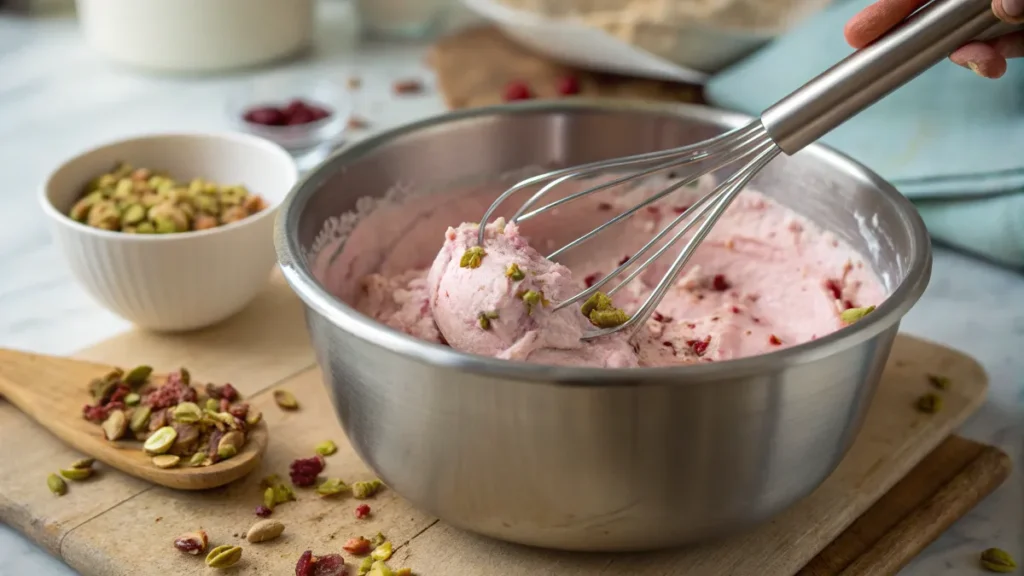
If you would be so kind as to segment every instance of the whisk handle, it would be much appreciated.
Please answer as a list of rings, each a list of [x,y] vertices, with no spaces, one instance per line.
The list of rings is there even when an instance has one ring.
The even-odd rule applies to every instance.
[[[1006,26],[991,12],[991,0],[935,0],[918,11],[874,42],[852,54],[761,113],[761,121],[770,136],[786,154],[793,154],[821,137],[945,58],[958,47],[971,40]]]

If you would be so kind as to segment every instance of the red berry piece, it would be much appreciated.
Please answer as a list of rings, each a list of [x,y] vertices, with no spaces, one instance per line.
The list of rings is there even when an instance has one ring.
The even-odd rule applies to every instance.
[[[246,121],[252,123],[271,126],[277,126],[284,125],[287,119],[284,113],[279,109],[272,107],[262,107],[248,111],[244,116]]]
[[[365,504],[361,504],[355,508],[355,517],[358,519],[363,519],[367,518],[370,514],[371,510],[369,505]]]
[[[580,85],[578,79],[574,76],[564,76],[558,80],[557,86],[557,90],[560,95],[567,96],[579,94],[580,90]]]
[[[512,81],[506,87],[504,93],[504,101],[514,101],[531,99],[533,96],[529,86],[523,81]]]

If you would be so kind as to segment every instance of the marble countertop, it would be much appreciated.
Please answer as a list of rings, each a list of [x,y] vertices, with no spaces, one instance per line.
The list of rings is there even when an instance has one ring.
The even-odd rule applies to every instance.
[[[170,130],[217,130],[229,128],[223,112],[225,98],[254,77],[273,76],[298,79],[330,76],[342,81],[353,73],[363,78],[363,89],[356,94],[356,111],[379,129],[443,111],[442,99],[432,91],[420,98],[393,100],[389,83],[397,77],[418,76],[430,83],[430,72],[423,66],[424,44],[358,44],[344,5],[324,2],[314,52],[301,60],[264,70],[209,78],[152,77],[106,63],[84,46],[72,14],[64,10],[35,18],[0,17],[0,173],[5,174],[0,196],[5,203],[0,219],[0,346],[64,355],[129,329],[129,325],[94,303],[73,280],[53,246],[37,202],[37,189],[48,172],[65,158],[95,144],[137,133]],[[924,297],[903,322],[903,330],[967,351],[981,362],[991,378],[990,398],[959,433],[1000,447],[1015,460],[1015,473],[1005,484],[922,553],[902,574],[928,576],[983,574],[976,563],[977,552],[992,545],[1001,547],[1024,559],[1024,478],[1019,469],[1024,457],[1024,309],[1024,276],[944,249],[936,249],[933,279]],[[75,572],[6,526],[0,524],[0,576],[63,575]]]

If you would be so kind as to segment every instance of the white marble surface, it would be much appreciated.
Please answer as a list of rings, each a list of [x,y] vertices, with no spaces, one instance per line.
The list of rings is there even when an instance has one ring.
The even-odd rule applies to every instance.
[[[442,111],[443,105],[436,93],[398,100],[389,95],[390,80],[411,74],[429,80],[421,45],[357,44],[344,6],[325,0],[314,53],[302,60],[270,69],[216,78],[153,78],[103,62],[83,45],[72,14],[61,12],[34,19],[0,17],[0,199],[0,345],[63,355],[128,329],[128,324],[94,304],[73,281],[54,249],[37,204],[37,189],[47,173],[65,157],[106,140],[148,131],[227,129],[223,108],[227,94],[255,76],[310,77],[329,76],[342,80],[352,73],[364,78],[364,87],[357,95],[356,110],[381,128]],[[991,376],[991,392],[985,406],[960,430],[963,435],[999,446],[1010,454],[1018,468],[1024,459],[1024,276],[941,249],[936,252],[933,280],[925,296],[905,320],[903,330],[962,349],[978,358]],[[910,576],[979,575],[976,553],[989,546],[1002,546],[1019,559],[1024,558],[1024,483],[1018,469],[1007,483],[952,528],[902,572]],[[0,524],[0,576],[75,574],[72,570],[7,527]]]

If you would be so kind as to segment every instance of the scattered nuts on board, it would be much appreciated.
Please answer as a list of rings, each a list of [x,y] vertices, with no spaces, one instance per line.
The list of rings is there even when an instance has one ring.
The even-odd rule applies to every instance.
[[[299,406],[296,397],[289,391],[281,389],[278,389],[273,391],[273,397],[277,405],[281,408],[287,410],[296,410]]]
[[[67,492],[67,486],[63,479],[56,474],[51,473],[47,478],[47,484],[48,488],[54,495],[61,496]]]
[[[263,497],[263,508],[269,511],[266,515],[273,511],[276,505],[295,500],[294,492],[290,486],[280,480],[277,475],[272,475],[265,478],[261,481],[261,486],[264,490]],[[260,509],[257,507],[257,515],[260,515]]]
[[[983,568],[991,572],[1002,573],[1008,573],[1012,572],[1016,569],[1017,565],[1013,558],[1004,550],[997,548],[989,548],[982,552],[980,559],[981,564]]]
[[[946,376],[935,374],[928,374],[927,377],[931,385],[936,389],[945,391],[949,389],[952,383],[950,378]]]
[[[245,538],[251,543],[259,543],[269,541],[277,538],[283,533],[285,526],[281,522],[274,520],[263,520],[253,525],[248,531]]]
[[[206,563],[209,567],[216,568],[227,568],[236,564],[241,559],[242,553],[242,548],[237,546],[225,545],[221,545],[211,550],[206,559]]]
[[[182,552],[193,555],[199,555],[205,552],[208,545],[208,535],[203,529],[198,531],[186,533],[179,536],[174,539],[174,547]]]
[[[321,496],[326,497],[335,496],[350,490],[350,487],[341,480],[336,478],[329,478],[316,487],[316,492]]]
[[[919,397],[915,404],[918,411],[929,414],[934,414],[940,412],[943,406],[942,398],[936,394],[932,393],[928,393]]]
[[[76,481],[82,481],[91,477],[93,473],[93,469],[90,467],[86,468],[73,468],[60,470],[60,475],[69,480]]]
[[[315,452],[321,456],[328,456],[332,455],[337,452],[337,447],[335,443],[330,440],[326,440],[316,445]]]
[[[264,210],[266,204],[262,197],[252,194],[242,185],[220,185],[197,178],[189,182],[181,182],[146,168],[136,168],[121,162],[110,172],[97,177],[87,185],[82,196],[70,210],[69,215],[72,219],[95,228],[126,233],[151,234],[179,233],[213,228],[243,219]],[[148,372],[140,378],[147,379]]]
[[[243,117],[246,122],[267,126],[293,126],[313,123],[330,117],[332,113],[328,108],[320,104],[311,103],[297,97],[284,106],[267,105],[255,107],[245,112]]]
[[[142,449],[151,456],[154,466],[170,469],[186,463],[189,467],[207,466],[232,457],[241,452],[245,444],[248,431],[260,421],[259,415],[253,420],[247,403],[235,403],[241,398],[232,384],[193,386],[190,373],[183,368],[157,381],[152,381],[152,367],[140,366],[128,372],[118,369],[92,381],[89,385],[95,404],[83,406],[83,416],[90,421],[99,422],[106,438],[113,442],[130,436],[143,442]],[[132,393],[138,397],[137,406],[127,406],[126,401]]]
[[[322,556],[314,556],[311,550],[307,550],[300,557],[296,565],[295,572],[295,576],[344,576],[347,572],[344,559],[340,554],[329,554]]]
[[[365,499],[373,496],[384,486],[383,482],[378,479],[373,479],[375,480],[367,481],[355,482],[352,486],[353,497],[360,499]]]

